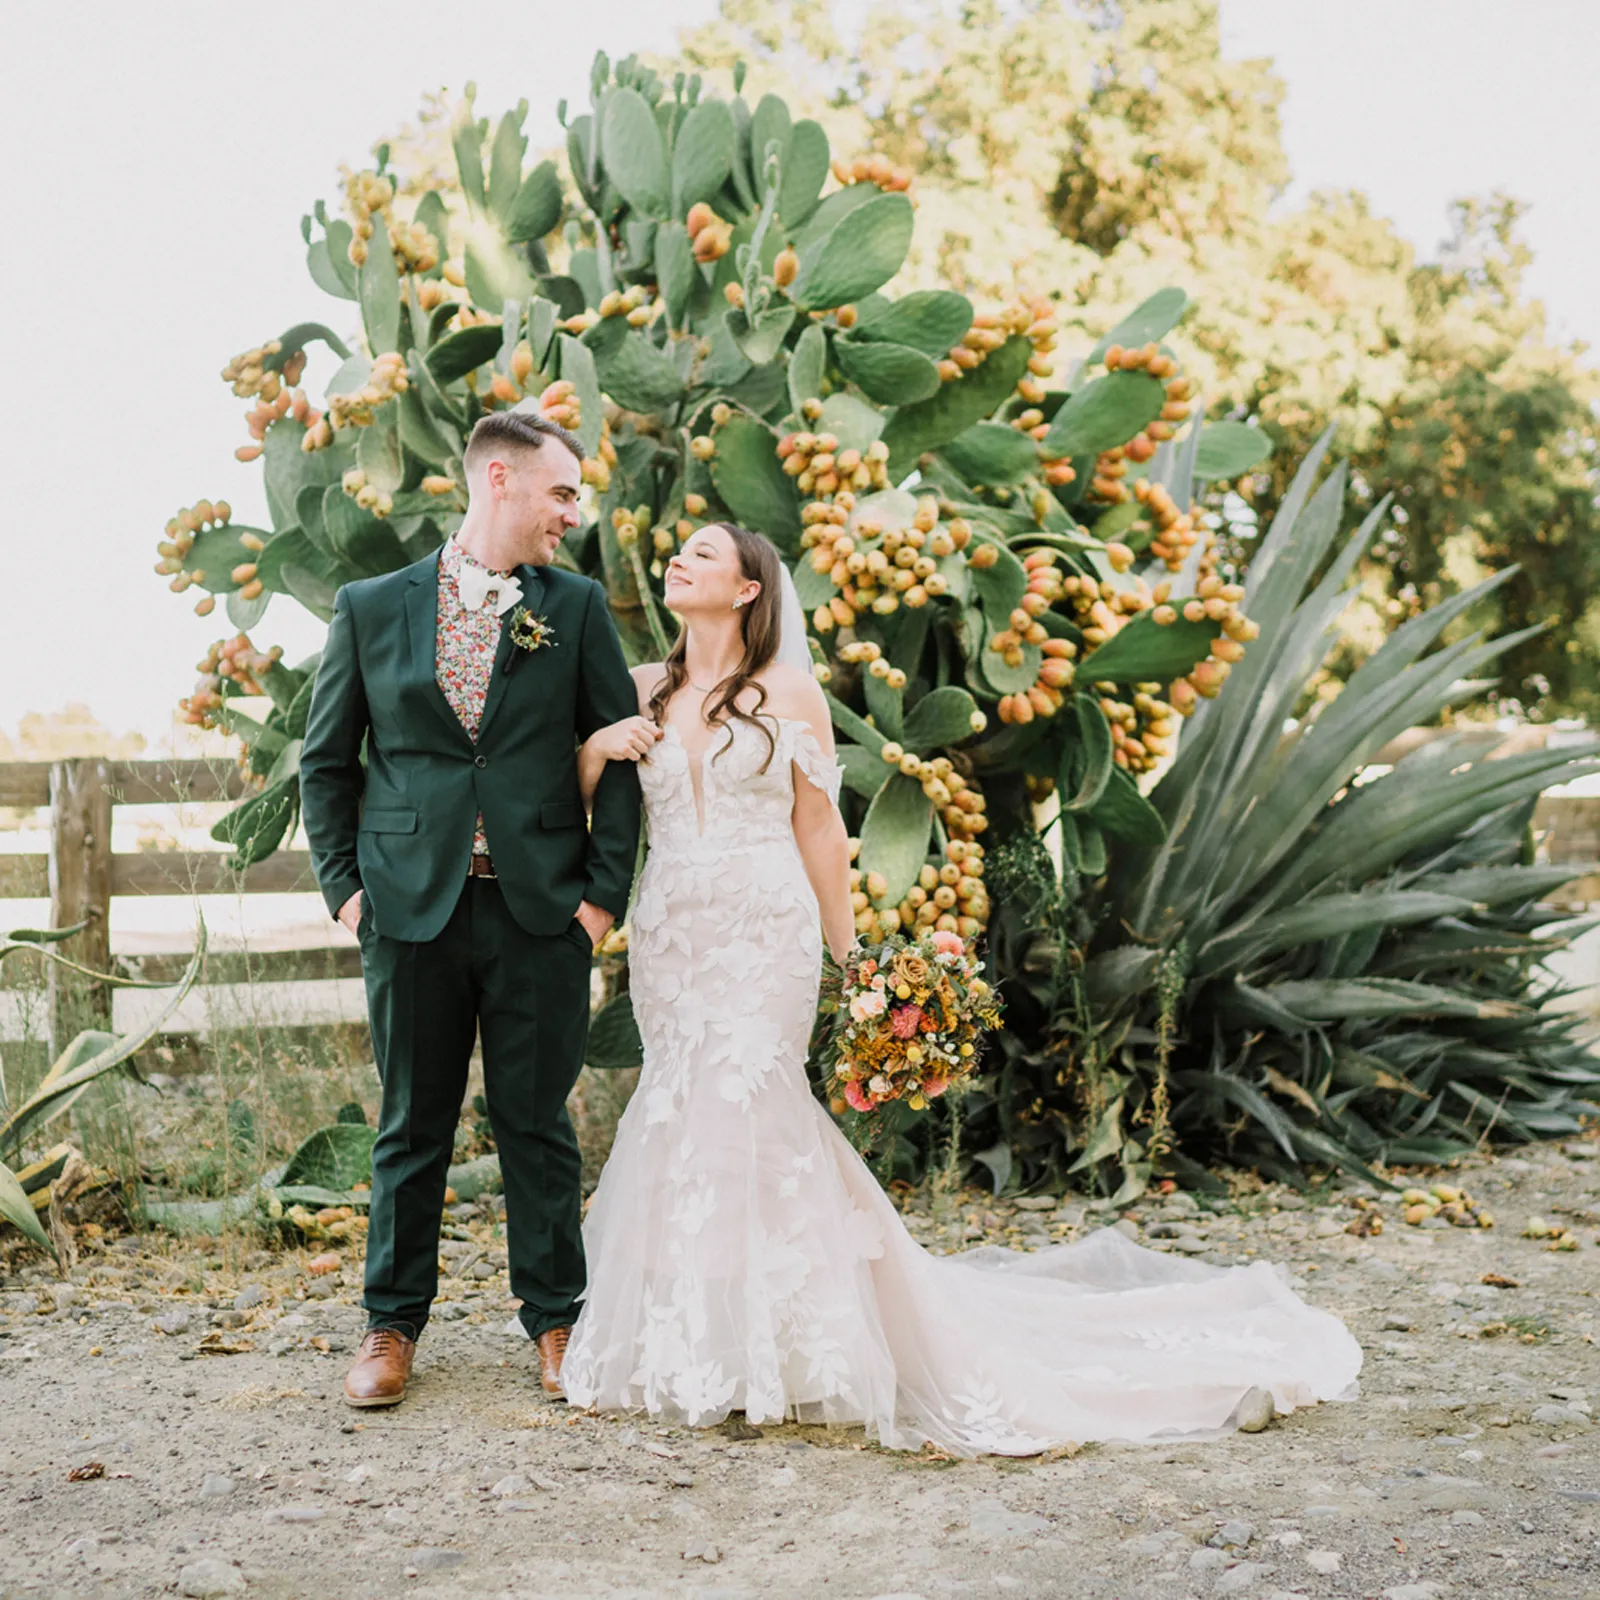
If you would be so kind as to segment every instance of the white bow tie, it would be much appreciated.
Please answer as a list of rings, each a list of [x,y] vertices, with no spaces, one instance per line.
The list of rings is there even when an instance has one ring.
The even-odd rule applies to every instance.
[[[493,597],[493,606],[497,615],[503,615],[523,597],[520,581],[515,574],[501,576],[463,559],[457,573],[458,590],[462,605],[470,611],[479,610],[488,605]]]

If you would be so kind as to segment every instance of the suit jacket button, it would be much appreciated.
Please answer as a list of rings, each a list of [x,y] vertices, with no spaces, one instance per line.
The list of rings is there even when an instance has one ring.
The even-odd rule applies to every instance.
[[[487,764],[487,759],[483,755],[479,755],[474,758],[474,765],[480,769],[486,768]]]

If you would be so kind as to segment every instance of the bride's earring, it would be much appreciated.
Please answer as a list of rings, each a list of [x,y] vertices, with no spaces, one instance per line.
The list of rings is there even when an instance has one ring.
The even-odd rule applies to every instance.
[[[740,610],[745,602],[741,599],[735,599],[732,603],[731,609],[735,611]]]

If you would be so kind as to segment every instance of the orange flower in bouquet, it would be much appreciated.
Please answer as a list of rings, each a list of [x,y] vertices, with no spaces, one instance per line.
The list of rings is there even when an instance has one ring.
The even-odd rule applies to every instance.
[[[913,937],[896,933],[880,944],[860,948],[845,966],[831,1041],[833,1061],[830,1089],[858,1113],[869,1113],[888,1102],[903,1101],[913,1110],[924,1110],[931,1100],[966,1085],[976,1073],[980,1035],[1001,1025],[1002,1002],[993,987],[981,977],[981,963],[958,933],[926,929]]]

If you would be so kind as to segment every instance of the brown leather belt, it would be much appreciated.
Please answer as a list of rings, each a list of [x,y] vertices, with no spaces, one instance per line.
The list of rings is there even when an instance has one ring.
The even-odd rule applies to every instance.
[[[473,854],[469,859],[468,878],[487,878],[492,879],[497,877],[491,857],[486,854]]]

